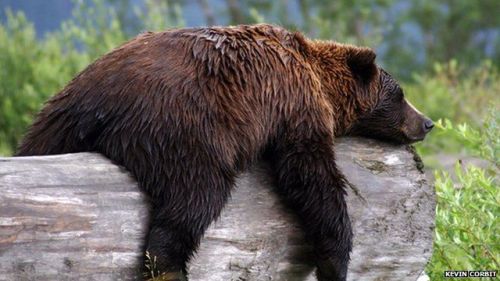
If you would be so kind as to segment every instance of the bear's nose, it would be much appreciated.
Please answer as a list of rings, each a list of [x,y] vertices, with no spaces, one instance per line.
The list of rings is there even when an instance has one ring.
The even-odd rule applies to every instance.
[[[427,133],[432,130],[433,126],[434,128],[434,122],[433,124],[432,120],[428,119],[424,122],[424,131]]]

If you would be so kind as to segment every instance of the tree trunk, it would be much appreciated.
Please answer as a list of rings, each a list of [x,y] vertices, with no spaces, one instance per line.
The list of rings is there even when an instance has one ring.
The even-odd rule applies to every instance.
[[[139,280],[139,258],[142,254],[142,245],[147,227],[148,205],[146,197],[140,193],[133,178],[124,170],[98,154],[80,153],[53,156],[0,158],[0,280]],[[406,146],[393,146],[370,140],[347,138],[338,141],[336,149],[339,165],[353,186],[349,191],[348,204],[355,235],[353,252],[349,270],[349,280],[415,280],[421,273],[431,253],[435,202],[433,188],[428,185],[419,167],[418,157]],[[267,166],[259,164],[240,177],[231,199],[220,219],[211,226],[201,244],[200,250],[190,265],[190,280],[216,281],[225,280],[315,280],[311,252],[294,217],[279,201],[273,192]]]

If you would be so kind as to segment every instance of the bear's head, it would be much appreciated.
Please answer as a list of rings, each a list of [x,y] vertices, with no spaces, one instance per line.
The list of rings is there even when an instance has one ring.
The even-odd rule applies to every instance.
[[[329,42],[317,42],[315,45],[321,71],[323,91],[327,93],[333,106],[337,111],[341,111],[337,118],[341,119],[339,131],[341,135],[352,135],[368,137],[401,144],[407,144],[423,140],[426,134],[430,132],[434,125],[432,121],[421,113],[405,99],[403,91],[396,80],[388,73],[376,65],[375,60],[376,56],[372,49]]]
[[[434,126],[433,122],[416,109],[412,104],[405,99],[403,91],[395,79],[388,73],[379,67],[378,84],[376,92],[377,99],[375,104],[369,111],[365,112],[358,118],[349,131],[349,135],[356,135],[374,138],[397,143],[407,144],[423,140],[427,134],[431,131]]]

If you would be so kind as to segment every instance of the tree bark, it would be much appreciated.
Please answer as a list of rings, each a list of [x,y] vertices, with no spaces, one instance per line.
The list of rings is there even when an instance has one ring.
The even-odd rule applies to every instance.
[[[148,218],[148,199],[139,191],[133,178],[123,169],[98,154],[80,153],[53,156],[0,158],[0,280],[129,280],[140,279],[139,264]],[[348,204],[355,235],[353,252],[349,270],[348,280],[415,280],[421,273],[431,254],[435,203],[433,189],[426,181],[417,156],[404,146],[393,146],[371,140],[349,138],[339,140],[335,148],[340,167],[354,187],[349,188]],[[201,244],[200,250],[190,265],[190,280],[315,280],[311,248],[305,241],[294,216],[284,207],[273,192],[268,169],[264,164],[258,164],[239,178],[231,199],[220,219],[211,226]]]

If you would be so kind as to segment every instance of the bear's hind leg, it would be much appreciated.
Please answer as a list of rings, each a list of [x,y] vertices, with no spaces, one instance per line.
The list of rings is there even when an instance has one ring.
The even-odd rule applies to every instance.
[[[146,250],[150,260],[149,273],[153,267],[154,274],[162,276],[161,280],[177,281],[186,280],[187,270],[187,264],[196,250],[205,231],[213,220],[218,217],[230,194],[234,181],[234,175],[211,161],[207,161],[207,163],[190,165],[190,167],[177,167],[178,174],[173,176],[171,182],[167,183],[168,187],[160,196],[153,197],[153,208],[149,234],[147,240]],[[151,266],[152,260],[155,264]]]

